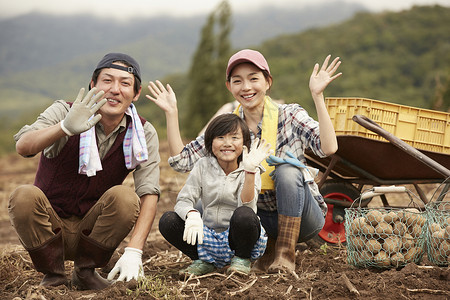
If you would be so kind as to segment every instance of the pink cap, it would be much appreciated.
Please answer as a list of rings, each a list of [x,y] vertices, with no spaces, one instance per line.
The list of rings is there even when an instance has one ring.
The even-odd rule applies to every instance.
[[[270,75],[270,70],[267,62],[263,55],[259,52],[254,50],[248,49],[244,49],[234,54],[229,60],[228,65],[226,71],[226,78],[228,79],[229,76],[232,69],[237,65],[241,63],[249,62],[252,63],[262,70],[266,70]]]

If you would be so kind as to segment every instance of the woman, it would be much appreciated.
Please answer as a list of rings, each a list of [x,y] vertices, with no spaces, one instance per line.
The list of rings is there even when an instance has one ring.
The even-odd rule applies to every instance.
[[[252,133],[252,140],[256,138],[264,139],[272,145],[275,155],[281,158],[287,157],[287,153],[291,153],[305,165],[304,149],[309,148],[321,158],[337,152],[337,142],[333,126],[325,106],[323,92],[328,84],[343,74],[335,74],[341,62],[336,58],[329,64],[331,56],[327,56],[322,66],[315,64],[310,80],[309,86],[318,116],[318,121],[313,120],[299,104],[276,104],[266,95],[272,85],[273,81],[267,61],[260,52],[248,49],[237,52],[230,58],[226,72],[226,87],[240,104],[235,113],[245,120]],[[280,164],[275,167],[262,163],[266,170],[262,175],[262,189],[258,201],[258,215],[269,237],[267,248],[263,257],[257,261],[253,267],[254,272],[262,272],[295,271],[295,246],[297,242],[305,241],[313,237],[322,229],[327,208],[313,180],[306,184],[302,169],[290,164]],[[170,152],[169,164],[177,171],[189,171],[200,157],[205,156],[204,139],[202,135],[184,147],[179,130],[176,96],[170,86],[165,87],[159,81],[149,83],[149,88],[154,97],[146,96],[155,103],[166,113],[168,139]]]

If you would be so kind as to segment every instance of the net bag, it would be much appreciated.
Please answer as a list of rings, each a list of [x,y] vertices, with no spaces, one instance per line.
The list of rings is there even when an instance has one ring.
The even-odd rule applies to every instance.
[[[355,208],[345,208],[345,220],[344,224],[345,228],[347,244],[347,260],[350,265],[362,268],[374,267],[379,268],[386,268],[401,267],[412,262],[419,264],[425,251],[425,235],[427,219],[426,215],[415,208],[367,208],[355,207]]]
[[[426,235],[427,253],[428,260],[432,263],[439,266],[448,266],[450,263],[450,202],[446,201],[440,202],[430,202],[427,206],[427,221],[428,223]]]

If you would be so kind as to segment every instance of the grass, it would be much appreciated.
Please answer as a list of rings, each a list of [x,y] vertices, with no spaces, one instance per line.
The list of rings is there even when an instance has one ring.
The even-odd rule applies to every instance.
[[[127,295],[131,296],[133,299],[144,296],[149,296],[150,298],[161,299],[182,299],[181,295],[175,287],[169,285],[163,277],[156,275],[149,275],[151,276],[146,276],[138,280],[136,289],[132,290],[127,288]]]

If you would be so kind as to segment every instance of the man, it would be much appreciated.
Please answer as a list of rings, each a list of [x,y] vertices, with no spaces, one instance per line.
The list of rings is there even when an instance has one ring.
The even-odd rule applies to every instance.
[[[159,146],[157,133],[152,125],[138,115],[132,102],[138,100],[141,90],[141,77],[139,65],[131,56],[119,53],[109,53],[98,63],[90,82],[90,90],[84,97],[84,89],[81,89],[75,102],[56,101],[40,115],[33,124],[24,126],[15,136],[17,153],[25,157],[31,157],[42,151],[34,185],[21,185],[11,194],[8,207],[10,218],[22,244],[29,253],[36,269],[44,274],[41,286],[56,286],[67,283],[64,267],[64,260],[74,260],[72,284],[81,289],[102,289],[110,285],[115,275],[119,273],[118,280],[137,278],[142,275],[142,251],[155,217],[156,207],[160,192],[159,183]],[[135,226],[124,253],[105,280],[94,269],[106,265],[117,247]],[[121,184],[127,175],[133,171],[135,190]]]

